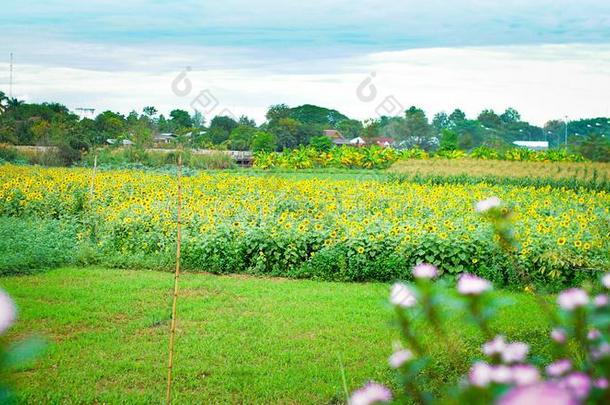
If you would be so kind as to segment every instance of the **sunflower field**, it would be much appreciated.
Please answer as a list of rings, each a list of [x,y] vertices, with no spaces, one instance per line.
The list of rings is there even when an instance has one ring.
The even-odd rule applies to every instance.
[[[526,269],[533,282],[553,288],[572,284],[610,269],[610,192],[574,190],[548,187],[527,187],[480,184],[422,184],[377,180],[292,179],[273,176],[251,176],[246,173],[199,173],[183,178],[183,265],[188,270],[222,273],[245,273],[321,279],[358,281],[408,278],[412,265],[424,261],[438,265],[441,271],[451,277],[468,270],[504,285],[519,285],[518,268]],[[175,248],[177,190],[175,176],[133,170],[98,171],[94,183],[89,169],[44,168],[0,165],[0,216],[70,223],[78,229],[75,243],[95,252],[94,257],[101,263],[124,267],[171,267]],[[508,204],[518,245],[510,256],[498,248],[489,225],[472,209],[475,202],[496,195]]]

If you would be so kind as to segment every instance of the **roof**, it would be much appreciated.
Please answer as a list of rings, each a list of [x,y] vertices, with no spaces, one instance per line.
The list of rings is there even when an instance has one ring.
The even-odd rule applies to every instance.
[[[514,145],[533,149],[544,149],[549,147],[549,145],[548,141],[514,141],[513,143]]]
[[[330,137],[332,139],[344,139],[343,135],[337,130],[332,129],[328,129],[323,131],[324,136]]]
[[[380,137],[375,141],[378,143],[386,143],[391,144],[395,142],[395,141],[393,138],[389,137]]]
[[[358,144],[358,145],[362,144],[362,145],[366,144],[366,142],[363,138],[359,137],[357,137],[352,139],[348,142],[351,144]]]

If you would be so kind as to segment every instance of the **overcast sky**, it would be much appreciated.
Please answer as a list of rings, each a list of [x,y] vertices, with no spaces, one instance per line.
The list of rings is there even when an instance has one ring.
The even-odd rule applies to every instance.
[[[308,103],[334,108],[357,119],[376,117],[382,103],[392,96],[393,104],[405,107],[416,104],[431,114],[460,107],[472,117],[485,107],[501,111],[509,106],[517,108],[524,118],[539,125],[552,118],[609,116],[610,110],[610,3],[606,0],[566,1],[562,0],[498,1],[468,0],[439,1],[317,0],[250,1],[240,0],[208,1],[93,1],[77,3],[73,1],[3,1],[0,17],[3,34],[0,40],[0,89],[9,93],[8,53],[15,53],[13,96],[30,101],[59,101],[71,108],[86,107],[125,112],[152,104],[165,113],[174,108],[192,109],[192,103],[203,90],[207,93],[206,118],[224,112],[249,115],[261,123],[268,105],[283,102],[292,106]],[[368,85],[364,88],[370,97],[358,97],[358,87],[366,78],[376,90],[373,98]],[[186,74],[180,82],[178,95],[172,88],[172,82],[182,71]]]

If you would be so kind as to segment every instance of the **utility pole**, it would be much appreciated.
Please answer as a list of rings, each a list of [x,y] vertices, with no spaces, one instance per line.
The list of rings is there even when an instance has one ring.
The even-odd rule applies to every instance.
[[[11,51],[10,56],[10,63],[9,84],[9,98],[13,99],[13,54]]]

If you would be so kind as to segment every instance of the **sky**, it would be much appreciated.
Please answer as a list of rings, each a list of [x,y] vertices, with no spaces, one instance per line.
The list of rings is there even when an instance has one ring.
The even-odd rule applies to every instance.
[[[374,118],[383,113],[393,115],[415,104],[429,114],[461,108],[472,118],[485,107],[501,112],[509,106],[519,110],[523,118],[538,125],[555,118],[610,116],[610,3],[606,0],[516,0],[390,1],[368,0],[251,1],[239,0],[210,1],[110,0],[81,2],[58,0],[20,1],[4,0],[0,17],[3,34],[0,40],[0,90],[9,93],[9,53],[14,53],[13,96],[32,102],[58,101],[72,108],[95,108],[97,113],[108,110],[126,113],[152,104],[165,114],[175,108],[202,111],[208,120],[216,114],[247,115],[262,123],[268,106],[282,102],[292,106],[308,103],[334,108],[356,119]]]

